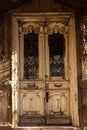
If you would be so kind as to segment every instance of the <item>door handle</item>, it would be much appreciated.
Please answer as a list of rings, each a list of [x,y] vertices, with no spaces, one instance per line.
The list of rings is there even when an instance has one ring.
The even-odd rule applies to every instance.
[[[49,92],[46,92],[46,102],[48,102],[49,96]]]

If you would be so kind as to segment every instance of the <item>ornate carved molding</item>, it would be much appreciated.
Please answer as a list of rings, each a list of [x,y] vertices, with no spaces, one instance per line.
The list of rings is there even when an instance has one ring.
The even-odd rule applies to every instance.
[[[32,23],[28,22],[24,23],[20,23],[19,26],[19,31],[20,35],[21,33],[25,34],[32,33],[33,30],[35,34],[36,32],[36,35],[39,31],[40,30],[39,25],[33,22]]]
[[[25,90],[37,90],[38,88],[38,86],[34,84],[27,84],[27,86],[20,86],[20,88],[18,89]]]
[[[47,32],[50,33],[54,33],[52,32],[57,33],[64,34],[68,33],[68,27],[66,26],[62,23],[61,23],[53,22],[55,23],[50,23],[47,27]]]

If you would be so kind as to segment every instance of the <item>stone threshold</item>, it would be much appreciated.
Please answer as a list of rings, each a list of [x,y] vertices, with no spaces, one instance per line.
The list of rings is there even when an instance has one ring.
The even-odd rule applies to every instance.
[[[66,126],[47,126],[33,127],[22,127],[12,128],[8,126],[0,126],[0,130],[80,130],[82,129],[78,127]],[[87,127],[85,127],[84,130],[87,130]]]
[[[12,128],[12,130],[82,130],[78,127],[68,126],[39,126],[37,127],[24,127]]]

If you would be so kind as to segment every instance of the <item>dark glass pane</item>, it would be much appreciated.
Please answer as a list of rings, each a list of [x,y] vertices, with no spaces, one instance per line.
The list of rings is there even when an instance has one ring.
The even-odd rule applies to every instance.
[[[38,63],[38,34],[30,33],[25,35],[24,36],[24,78],[27,79],[37,79],[38,77],[39,66]]]
[[[62,76],[63,79],[64,77],[64,49],[65,51],[64,44],[64,35],[63,34],[55,33],[50,35],[49,34],[48,40],[49,44],[49,48],[50,62],[50,76]]]

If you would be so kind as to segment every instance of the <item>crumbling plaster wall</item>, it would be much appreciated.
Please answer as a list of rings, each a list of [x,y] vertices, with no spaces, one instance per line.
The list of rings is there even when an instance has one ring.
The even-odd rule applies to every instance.
[[[2,123],[11,121],[11,99],[10,101],[11,97],[11,87],[10,83],[11,79],[11,32],[10,34],[11,30],[11,22],[10,18],[11,19],[10,15],[7,15],[0,18],[0,115],[3,115],[1,116],[0,117],[0,122]]]

